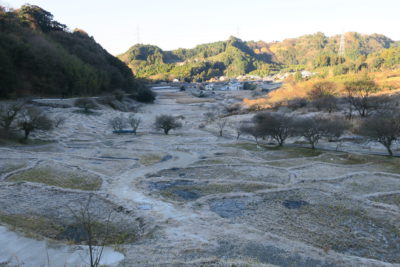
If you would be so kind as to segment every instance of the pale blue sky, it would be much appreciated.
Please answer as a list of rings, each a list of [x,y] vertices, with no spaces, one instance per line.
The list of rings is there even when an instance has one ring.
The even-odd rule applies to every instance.
[[[91,35],[105,48],[112,54],[122,53],[137,42],[137,28],[139,27],[140,43],[155,44],[166,50],[173,49],[180,47],[189,48],[202,43],[227,39],[231,34],[246,40],[262,40],[267,41],[280,40],[321,31],[328,35],[340,34],[343,30],[348,31],[357,31],[363,33],[382,33],[395,40],[400,40],[400,0],[269,0],[119,0],[22,0],[0,0],[0,4],[16,8],[27,2],[41,7],[51,12],[57,21],[66,24],[72,29],[77,27],[86,31]]]

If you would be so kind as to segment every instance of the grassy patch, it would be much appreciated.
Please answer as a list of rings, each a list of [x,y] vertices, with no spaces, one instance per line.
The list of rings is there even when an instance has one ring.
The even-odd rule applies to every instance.
[[[258,151],[275,150],[273,149],[275,148],[262,145],[258,145],[254,143],[237,143],[233,144],[225,144],[221,146],[227,147],[231,147],[245,150],[252,151]]]
[[[140,157],[140,163],[146,166],[152,165],[157,163],[161,161],[163,157],[162,155],[156,154],[149,154]]]
[[[207,160],[202,160],[195,163],[192,165],[210,165],[218,164],[222,164],[226,163],[222,160],[216,159],[205,159]]]
[[[38,239],[49,238],[55,240],[66,241],[72,244],[84,244],[87,238],[87,234],[82,226],[78,224],[66,225],[41,216],[8,214],[0,213],[0,222],[9,226],[11,230],[20,232],[26,237]],[[103,223],[95,221],[92,224],[93,235],[95,244],[102,240],[107,234],[106,244],[123,244],[137,240],[137,234],[132,232],[125,231],[115,226],[111,225],[108,226]]]
[[[265,189],[269,189],[274,188],[274,186],[266,185],[262,184],[238,183],[236,184],[211,184],[197,185],[181,186],[177,186],[171,187],[165,190],[161,191],[161,195],[164,197],[177,200],[183,200],[178,196],[176,195],[175,191],[180,191],[193,192],[200,195],[200,196],[216,194],[224,194],[234,192],[252,192]]]
[[[361,164],[365,164],[367,163],[371,160],[368,156],[355,154],[347,153],[343,153],[337,152],[339,153],[326,153],[317,159],[315,160],[322,162],[338,164],[354,165]]]
[[[73,113],[87,115],[101,116],[102,114],[103,113],[93,111],[91,110],[87,111],[79,109],[80,110],[76,110],[72,111]]]
[[[34,139],[26,139],[18,137],[14,138],[0,138],[0,146],[15,146],[34,145],[44,145],[53,143],[55,142],[50,140]]]
[[[33,182],[47,184],[47,185],[56,186],[64,188],[78,189],[85,190],[98,190],[102,183],[101,177],[91,176],[87,176],[83,174],[79,174],[75,172],[61,171],[54,169],[50,167],[38,167],[8,177],[8,181],[16,182],[23,181]]]
[[[388,194],[390,195],[386,195],[377,197],[374,197],[370,198],[374,201],[381,202],[388,204],[395,205],[399,207],[400,207],[400,194]]]
[[[378,169],[381,169],[385,171],[394,173],[399,174],[400,174],[400,158],[398,158],[386,156],[382,157],[375,157],[376,159],[377,160],[373,162],[376,163]]]
[[[284,153],[284,155],[283,156],[291,158],[302,157],[315,157],[321,155],[322,153],[321,151],[315,150],[308,148],[297,147],[293,147],[281,146],[283,147],[276,146],[258,145],[254,143],[237,143],[235,144],[234,144],[222,145],[226,147],[231,147],[257,152],[278,151]]]
[[[19,169],[26,167],[26,164],[24,163],[7,163],[9,164],[1,165],[0,166],[0,175],[2,175],[13,171]]]
[[[60,224],[54,223],[43,217],[23,215],[7,215],[0,212],[0,222],[9,226],[13,231],[17,231],[22,232],[25,236],[38,239],[45,237],[56,239],[56,237],[65,229]]]

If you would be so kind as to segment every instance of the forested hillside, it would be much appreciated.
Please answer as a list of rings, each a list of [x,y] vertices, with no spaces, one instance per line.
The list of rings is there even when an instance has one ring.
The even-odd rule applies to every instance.
[[[0,97],[10,97],[31,95],[52,96],[71,96],[94,95],[121,89],[132,94],[136,98],[152,100],[151,93],[142,82],[135,79],[131,71],[125,64],[102,48],[95,40],[82,30],[77,29],[71,31],[64,25],[54,20],[51,13],[37,6],[29,5],[24,5],[20,9],[7,11],[0,6]]]
[[[164,51],[158,47],[147,45],[136,45],[118,57],[129,65],[137,76],[159,80],[177,78],[181,80],[199,81],[208,80],[217,76],[226,76],[233,77],[238,75],[249,74],[264,76],[284,70],[298,70],[305,69],[312,70],[326,68],[337,74],[341,74],[349,72],[357,72],[365,68],[374,69],[384,67],[391,67],[400,63],[399,56],[398,43],[383,35],[378,34],[364,35],[358,33],[350,32],[345,34],[345,56],[338,56],[339,45],[341,36],[326,37],[322,32],[297,38],[287,39],[281,42],[274,42],[268,43],[261,41],[256,42],[252,41],[246,42],[234,37],[224,41],[200,45],[192,49],[179,49],[171,51]]]

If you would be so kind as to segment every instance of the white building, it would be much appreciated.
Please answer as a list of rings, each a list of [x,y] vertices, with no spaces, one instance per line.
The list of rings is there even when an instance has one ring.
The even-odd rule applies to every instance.
[[[238,91],[243,89],[243,84],[238,82],[232,82],[228,84],[227,90],[232,91]]]
[[[215,86],[213,83],[208,83],[210,84],[206,84],[204,88],[206,88],[204,89],[210,91],[214,90]]]

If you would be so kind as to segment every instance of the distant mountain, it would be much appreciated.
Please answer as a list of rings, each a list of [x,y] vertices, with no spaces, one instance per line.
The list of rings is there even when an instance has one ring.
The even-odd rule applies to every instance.
[[[348,66],[349,70],[360,68],[360,62],[364,63],[369,55],[399,45],[386,36],[377,34],[365,35],[353,32],[345,33],[345,41],[346,55],[342,58],[337,56],[340,42],[340,35],[328,37],[322,33],[318,33],[285,40],[281,42],[274,42],[268,43],[261,41],[256,42],[252,41],[246,42],[231,36],[229,40],[200,45],[192,49],[179,49],[171,51],[164,51],[159,47],[148,45],[135,45],[118,57],[128,65],[138,77],[143,77],[153,79],[172,79],[176,78],[182,80],[208,80],[216,76],[226,75],[231,77],[246,74],[251,74],[264,76],[285,69],[301,69],[305,68],[312,69],[348,64],[356,62],[358,66]]]
[[[51,13],[37,6],[29,5],[24,5],[20,9],[7,11],[0,5],[0,97],[4,97],[28,95],[67,96],[93,95],[112,91],[118,89],[122,89],[141,99],[151,98],[151,93],[142,83],[135,79],[132,72],[125,64],[102,48],[95,40],[82,30],[77,29],[72,32],[68,30],[66,26],[54,20]]]
[[[248,73],[256,72],[267,71],[271,68],[276,68],[275,64],[271,59],[271,55],[266,53],[257,53],[243,41],[235,37],[231,37],[230,40],[200,45],[192,49],[179,49],[171,51],[164,51],[158,47],[149,45],[136,45],[132,47],[126,52],[118,56],[123,61],[131,68],[138,77],[142,77],[154,79],[177,79],[190,81],[210,79],[214,77],[226,75],[231,76],[235,76]]]

